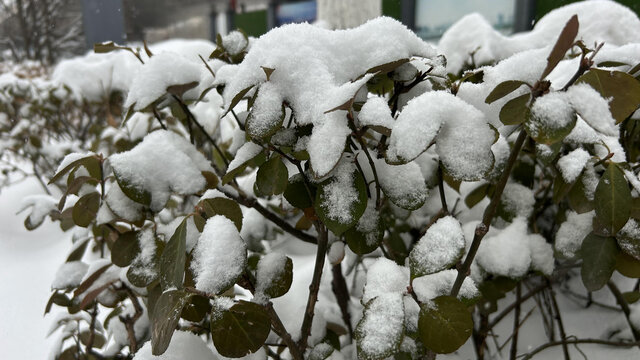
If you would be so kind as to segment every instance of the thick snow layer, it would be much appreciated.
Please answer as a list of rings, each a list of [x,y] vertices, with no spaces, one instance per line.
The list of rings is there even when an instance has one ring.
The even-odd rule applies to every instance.
[[[443,35],[438,45],[438,49],[447,57],[447,68],[449,72],[457,73],[467,64],[471,64],[471,53],[473,53],[473,60],[476,65],[495,62],[507,58],[516,53],[530,49],[536,49],[548,47],[555,43],[563,27],[574,14],[578,15],[580,23],[579,31],[576,38],[583,40],[585,44],[590,45],[597,41],[617,46],[640,42],[640,21],[634,12],[624,6],[611,1],[584,1],[562,7],[551,11],[536,23],[533,31],[506,36],[493,29],[490,23],[479,14],[471,14],[464,17],[449,28]]]
[[[205,187],[206,181],[200,172],[205,171],[214,172],[206,158],[185,138],[170,131],[158,130],[146,136],[143,141],[131,150],[122,153],[111,155],[108,160],[119,178],[125,180],[136,189],[150,193],[151,197],[150,209],[157,212],[163,208],[172,192],[186,195],[196,193]]]
[[[312,166],[318,176],[325,176],[339,160],[349,131],[345,111],[325,112],[347,102],[370,77],[369,75],[359,79],[367,70],[376,66],[413,56],[432,57],[436,55],[434,50],[398,21],[385,17],[372,20],[355,29],[332,31],[306,24],[293,24],[274,29],[253,42],[241,65],[223,66],[217,73],[216,83],[227,83],[223,95],[227,108],[238,93],[251,86],[260,86],[267,80],[263,67],[274,69],[268,81],[293,110],[296,122],[300,124],[315,124],[308,148]]]
[[[499,231],[497,235],[486,238],[482,241],[476,257],[476,261],[479,266],[490,274],[515,278],[519,278],[525,275],[529,270],[531,263],[531,251],[528,245],[527,223],[525,219],[521,218],[516,218],[513,223],[508,226],[504,229]]]
[[[216,294],[226,290],[226,286],[231,285],[244,271],[247,261],[247,253],[246,246],[233,222],[224,216],[217,215],[208,219],[198,242],[194,250],[192,268],[195,274],[196,288],[206,292]]]
[[[326,210],[327,217],[335,221],[342,223],[350,223],[352,220],[352,208],[354,204],[358,199],[358,192],[354,185],[354,173],[356,169],[355,163],[350,160],[344,160],[338,166],[332,179],[328,184],[324,185],[324,198],[321,206]]]
[[[573,183],[578,177],[582,172],[585,167],[591,156],[588,152],[581,148],[577,148],[566,155],[562,157],[557,161],[557,165],[563,178],[565,182],[569,183]]]
[[[116,183],[110,187],[105,196],[105,202],[109,209],[116,215],[123,219],[134,222],[141,219],[144,206],[135,202],[125,195],[120,187]]]
[[[555,237],[555,249],[560,252],[566,257],[573,258],[580,249],[584,238],[592,231],[592,221],[595,214],[593,211],[582,214],[578,214],[572,211],[568,211],[567,216],[567,220],[561,224]]]
[[[442,91],[426,92],[410,101],[403,109],[393,127],[386,156],[387,160],[391,162],[415,160],[435,139],[436,150],[441,160],[451,175],[457,179],[473,180],[478,178],[491,169],[494,159],[490,148],[495,139],[495,134],[486,121],[483,113],[459,98],[449,93]]]
[[[617,136],[619,131],[615,121],[612,116],[609,107],[609,101],[601,96],[598,92],[589,85],[585,83],[581,83],[572,85],[566,92],[570,102],[573,107],[583,120],[596,130],[605,135],[612,136]]]
[[[260,145],[252,142],[247,142],[239,148],[233,160],[229,164],[227,172],[234,170],[240,166],[253,158],[259,154],[263,149]]]
[[[374,161],[380,185],[385,194],[397,205],[403,208],[410,209],[414,209],[424,203],[429,192],[426,183],[419,166],[416,162],[412,162],[401,165],[389,165],[382,159],[374,159]]]
[[[358,341],[358,347],[361,352],[358,358],[369,359],[379,358],[395,347],[395,342],[402,337],[402,333],[404,329],[404,306],[402,294],[396,293],[388,293],[380,295],[368,302],[364,312],[363,317],[356,330]]]
[[[518,183],[510,183],[505,186],[501,199],[501,204],[506,212],[515,217],[521,216],[526,218],[530,216],[533,211],[535,203],[534,195],[532,190]]]
[[[384,258],[378,258],[373,265],[369,267],[366,277],[366,283],[362,300],[365,303],[378,296],[389,293],[405,293],[409,283],[409,273],[407,268],[399,266],[391,260]]]
[[[375,207],[375,203],[372,201],[368,201],[365,211],[358,221],[356,226],[356,230],[360,232],[365,234],[365,239],[366,243],[370,246],[374,244],[378,241],[381,229],[379,225],[380,221],[380,215],[379,211]]]
[[[52,211],[57,209],[58,202],[55,198],[50,195],[42,194],[36,194],[32,195],[29,195],[23,198],[21,202],[21,209],[19,213],[31,207],[31,211],[28,217],[30,222],[33,226],[41,224],[44,220],[47,215]]]
[[[142,348],[134,355],[134,360],[180,360],[184,359],[195,360],[215,360],[216,358],[212,351],[202,339],[196,335],[185,331],[175,331],[171,339],[169,346],[164,354],[157,356],[152,355],[151,343],[150,341],[146,342]]]
[[[155,266],[156,244],[156,240],[153,229],[147,228],[139,232],[137,238],[140,250],[138,254],[131,263],[135,266],[131,269],[139,276],[143,276],[148,279],[156,278],[157,272]]]
[[[368,99],[362,107],[358,115],[358,120],[360,127],[369,126],[377,126],[389,129],[393,127],[394,120],[391,114],[391,110],[384,97],[374,96]]]
[[[413,280],[413,289],[418,298],[421,302],[427,302],[439,296],[445,295],[449,295],[458,273],[456,269],[449,269],[432,274],[419,277]],[[480,294],[473,280],[469,277],[465,277],[462,286],[459,291],[458,298],[472,299]]]
[[[569,101],[571,100],[567,92],[551,92],[537,99],[533,104],[531,108],[531,117],[529,121],[530,126],[528,128],[530,135],[535,138],[548,134],[558,132],[569,127],[575,119],[575,112]]]
[[[199,84],[202,79],[206,76],[205,71],[207,71],[203,65],[195,61],[174,53],[168,52],[163,52],[155,55],[149,59],[135,75],[132,80],[128,95],[124,105],[125,109],[135,104],[134,110],[140,110],[144,109],[165,95],[169,87],[194,83]],[[190,97],[196,98],[201,94],[193,92]],[[190,90],[184,95],[188,98],[187,94],[194,91]]]
[[[465,246],[465,238],[460,223],[453,216],[447,216],[440,219],[427,230],[425,234],[418,242],[412,250],[409,256],[410,264],[414,273],[418,276],[432,274],[443,270],[455,263],[462,254]]]

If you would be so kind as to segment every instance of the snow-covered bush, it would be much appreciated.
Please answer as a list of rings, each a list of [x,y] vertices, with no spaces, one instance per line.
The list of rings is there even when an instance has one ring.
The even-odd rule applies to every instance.
[[[169,42],[131,55],[115,44],[97,44],[97,54],[59,64],[53,76],[68,95],[55,97],[64,102],[100,104],[99,84],[123,93],[122,112],[111,109],[121,102],[104,99],[102,123],[77,115],[95,135],[75,143],[50,179],[65,191],[60,197],[31,197],[28,227],[39,225],[48,213],[66,229],[73,228],[73,245],[66,263],[59,268],[50,303],[67,309],[54,323],[61,331],[57,358],[213,359],[217,357],[338,359],[433,358],[472,342],[480,359],[500,350],[487,340],[499,321],[512,313],[516,323],[508,337],[513,355],[531,356],[545,348],[592,341],[566,335],[555,293],[580,276],[588,294],[608,286],[627,321],[613,333],[634,345],[640,340],[638,288],[625,293],[612,276],[615,271],[629,278],[640,278],[640,116],[640,20],[624,7],[609,2],[593,1],[560,8],[541,20],[532,32],[507,38],[491,30],[476,14],[464,18],[445,34],[438,49],[426,43],[395,20],[380,17],[352,30],[331,31],[305,24],[287,25],[252,40],[237,32],[219,38],[214,50],[202,44]],[[552,338],[539,349],[517,349],[522,303],[535,296],[552,332],[558,326],[561,341]],[[20,112],[24,128],[44,129],[64,137],[67,128],[39,124],[52,118],[49,113],[31,117]],[[603,344],[626,346],[630,344],[601,338]]]

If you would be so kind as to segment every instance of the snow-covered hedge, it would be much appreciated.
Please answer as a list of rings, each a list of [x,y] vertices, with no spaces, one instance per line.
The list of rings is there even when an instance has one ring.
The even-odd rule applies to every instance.
[[[500,342],[510,338],[512,359],[518,354],[530,357],[547,347],[594,341],[566,335],[555,294],[580,277],[586,294],[608,286],[626,320],[614,333],[634,345],[640,340],[640,309],[631,304],[640,298],[639,289],[621,289],[625,278],[640,278],[640,36],[640,19],[628,9],[609,1],[591,1],[559,8],[542,19],[531,32],[506,37],[495,31],[478,15],[468,15],[449,29],[437,47],[426,43],[394,19],[378,18],[355,29],[332,31],[306,24],[285,25],[253,40],[236,31],[213,43],[172,41],[139,50],[108,43],[96,45],[96,53],[61,62],[48,80],[26,80],[7,74],[0,76],[2,147],[13,151],[3,159],[25,158],[63,193],[25,198],[27,228],[37,227],[48,215],[73,233],[69,258],[58,270],[47,312],[55,305],[66,308],[53,324],[61,341],[52,354],[58,358],[211,359],[221,357],[320,359],[432,358],[473,343],[478,359],[501,351],[488,337],[502,318],[513,315],[516,325]],[[535,296],[547,327],[560,326],[560,339],[530,350],[517,348],[522,303]],[[630,344],[601,338],[603,344],[625,346]]]

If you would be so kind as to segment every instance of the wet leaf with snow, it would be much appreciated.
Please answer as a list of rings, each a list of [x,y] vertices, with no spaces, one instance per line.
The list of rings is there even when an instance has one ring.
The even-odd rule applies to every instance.
[[[363,316],[357,326],[354,334],[356,341],[358,352],[358,358],[367,360],[384,359],[395,354],[399,349],[403,337],[404,327],[404,306],[402,294],[397,293],[382,294],[372,299],[365,304]]]
[[[427,348],[437,353],[444,354],[453,352],[462,346],[471,335],[473,328],[473,321],[470,313],[465,305],[459,300],[450,296],[440,296],[431,303],[425,303],[421,307],[418,324],[418,334],[419,338]]]

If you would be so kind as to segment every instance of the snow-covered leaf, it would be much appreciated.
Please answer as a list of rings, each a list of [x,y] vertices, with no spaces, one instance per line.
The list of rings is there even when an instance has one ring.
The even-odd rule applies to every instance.
[[[226,290],[233,285],[245,270],[247,263],[247,252],[245,242],[240,236],[238,229],[231,220],[223,216],[217,215],[208,219],[202,233],[194,250],[191,267],[194,271],[196,288],[209,293],[218,294]]]
[[[412,278],[435,273],[448,268],[453,265],[462,257],[465,245],[465,241],[463,232],[459,222],[453,216],[447,216],[440,219],[427,230],[425,234],[414,247],[409,256],[409,262]]]
[[[611,112],[617,124],[620,123],[635,111],[640,105],[640,82],[627,73],[616,71],[610,71],[598,69],[591,69],[577,80],[576,83],[584,82],[588,84],[601,94],[605,98],[611,98],[610,107]]]
[[[395,354],[399,349],[403,337],[404,327],[404,306],[402,294],[397,293],[382,294],[372,299],[365,304],[363,315],[357,326],[354,334],[357,346],[359,359],[372,360],[384,359]]]

